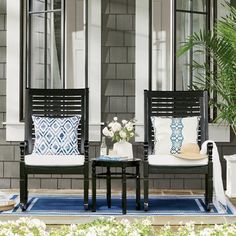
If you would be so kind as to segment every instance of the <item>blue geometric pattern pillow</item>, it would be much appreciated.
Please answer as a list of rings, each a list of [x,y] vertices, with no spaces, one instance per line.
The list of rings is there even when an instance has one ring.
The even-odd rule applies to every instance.
[[[32,116],[34,124],[35,130],[35,143],[34,145],[33,154],[42,155],[74,155],[79,154],[77,137],[78,131],[78,127],[80,120],[81,116],[77,116],[62,118],[58,118],[42,117]]]
[[[154,154],[175,154],[179,153],[181,148],[183,144],[188,143],[193,143],[197,144],[198,138],[198,131],[199,121],[200,117],[196,116],[192,117],[177,118],[167,117],[157,117],[153,116],[151,119],[154,131]]]

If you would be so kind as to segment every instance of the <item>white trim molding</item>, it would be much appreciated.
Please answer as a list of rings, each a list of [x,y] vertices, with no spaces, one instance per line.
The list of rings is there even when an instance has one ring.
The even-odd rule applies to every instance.
[[[20,141],[24,140],[24,124],[19,122],[19,108],[20,110],[19,99],[20,94],[19,91],[19,77],[20,55],[20,0],[16,0],[12,1],[8,1],[7,4],[7,66],[7,70],[6,99],[6,122],[4,123],[6,126],[6,141]]]
[[[210,123],[209,126],[209,139],[214,141],[217,142],[230,142],[230,126],[225,124],[220,124],[214,123],[216,124]]]
[[[148,71],[149,67],[149,13],[149,5],[148,1],[140,0],[136,0],[136,19],[135,17],[136,25],[136,45],[135,62],[136,60],[135,73],[136,77],[135,84],[135,92],[136,96],[135,101],[135,116],[138,123],[135,128],[138,136],[134,140],[138,142],[144,140],[144,89],[148,88],[149,75]]]
[[[88,16],[88,75],[89,97],[89,141],[100,141],[101,137],[101,0],[91,0],[88,7],[89,11]]]
[[[226,176],[226,195],[231,198],[235,198],[236,196],[236,182],[234,181],[236,177],[236,154],[234,155],[225,155],[224,158],[225,159],[227,163]]]

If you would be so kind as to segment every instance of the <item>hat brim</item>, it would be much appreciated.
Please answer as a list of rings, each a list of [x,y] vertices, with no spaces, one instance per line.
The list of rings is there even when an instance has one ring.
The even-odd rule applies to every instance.
[[[0,205],[0,211],[8,211],[14,208],[15,204],[16,204],[15,201],[11,200],[7,201],[5,201],[7,202],[2,205]]]
[[[204,159],[208,157],[209,156],[198,153],[181,153],[179,154],[174,154],[174,156],[179,158],[191,160],[197,160]]]

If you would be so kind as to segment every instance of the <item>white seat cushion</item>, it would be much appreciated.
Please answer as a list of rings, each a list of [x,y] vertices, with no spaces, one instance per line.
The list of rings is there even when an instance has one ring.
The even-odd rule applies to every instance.
[[[208,160],[207,158],[198,160],[187,160],[179,158],[169,154],[162,154],[164,155],[158,154],[160,155],[149,155],[148,157],[148,161],[150,165],[159,166],[201,166],[206,165],[208,164]]]
[[[26,155],[25,157],[25,161],[26,165],[35,166],[80,166],[84,164],[84,155],[38,155],[33,154],[29,155]]]

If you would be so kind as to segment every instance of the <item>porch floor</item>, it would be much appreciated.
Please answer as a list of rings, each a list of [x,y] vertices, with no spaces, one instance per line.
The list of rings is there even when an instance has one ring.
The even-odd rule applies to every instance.
[[[168,223],[172,225],[177,225],[181,222],[183,223],[191,221],[195,222],[197,224],[213,224],[228,223],[232,223],[236,222],[236,215],[222,216],[198,216],[170,215],[166,216],[146,216],[151,218],[154,225],[158,226],[163,225]],[[61,216],[37,216],[38,219],[43,220],[46,224],[50,225],[73,224],[83,223],[92,221],[97,218],[100,218],[100,216],[74,216],[76,215],[70,216]],[[151,190],[150,195],[195,195],[203,195],[203,190],[171,190],[163,189],[161,190]],[[30,194],[39,194],[43,195],[43,194],[47,195],[52,194],[54,195],[59,194],[82,195],[82,190],[62,190],[40,189],[30,190]],[[0,221],[12,220],[16,220],[20,216],[10,215],[6,215],[0,214]],[[116,216],[117,220],[118,219],[126,218],[130,220],[137,218],[141,218],[137,213],[137,216],[123,215]],[[13,189],[9,190],[0,190],[8,194],[14,193],[18,193],[20,191],[17,189]],[[230,198],[231,203],[236,207],[236,198]],[[97,194],[105,194],[105,190],[97,190]],[[121,192],[117,190],[113,190],[111,194],[121,194]],[[130,195],[135,194],[133,191],[126,192]]]

